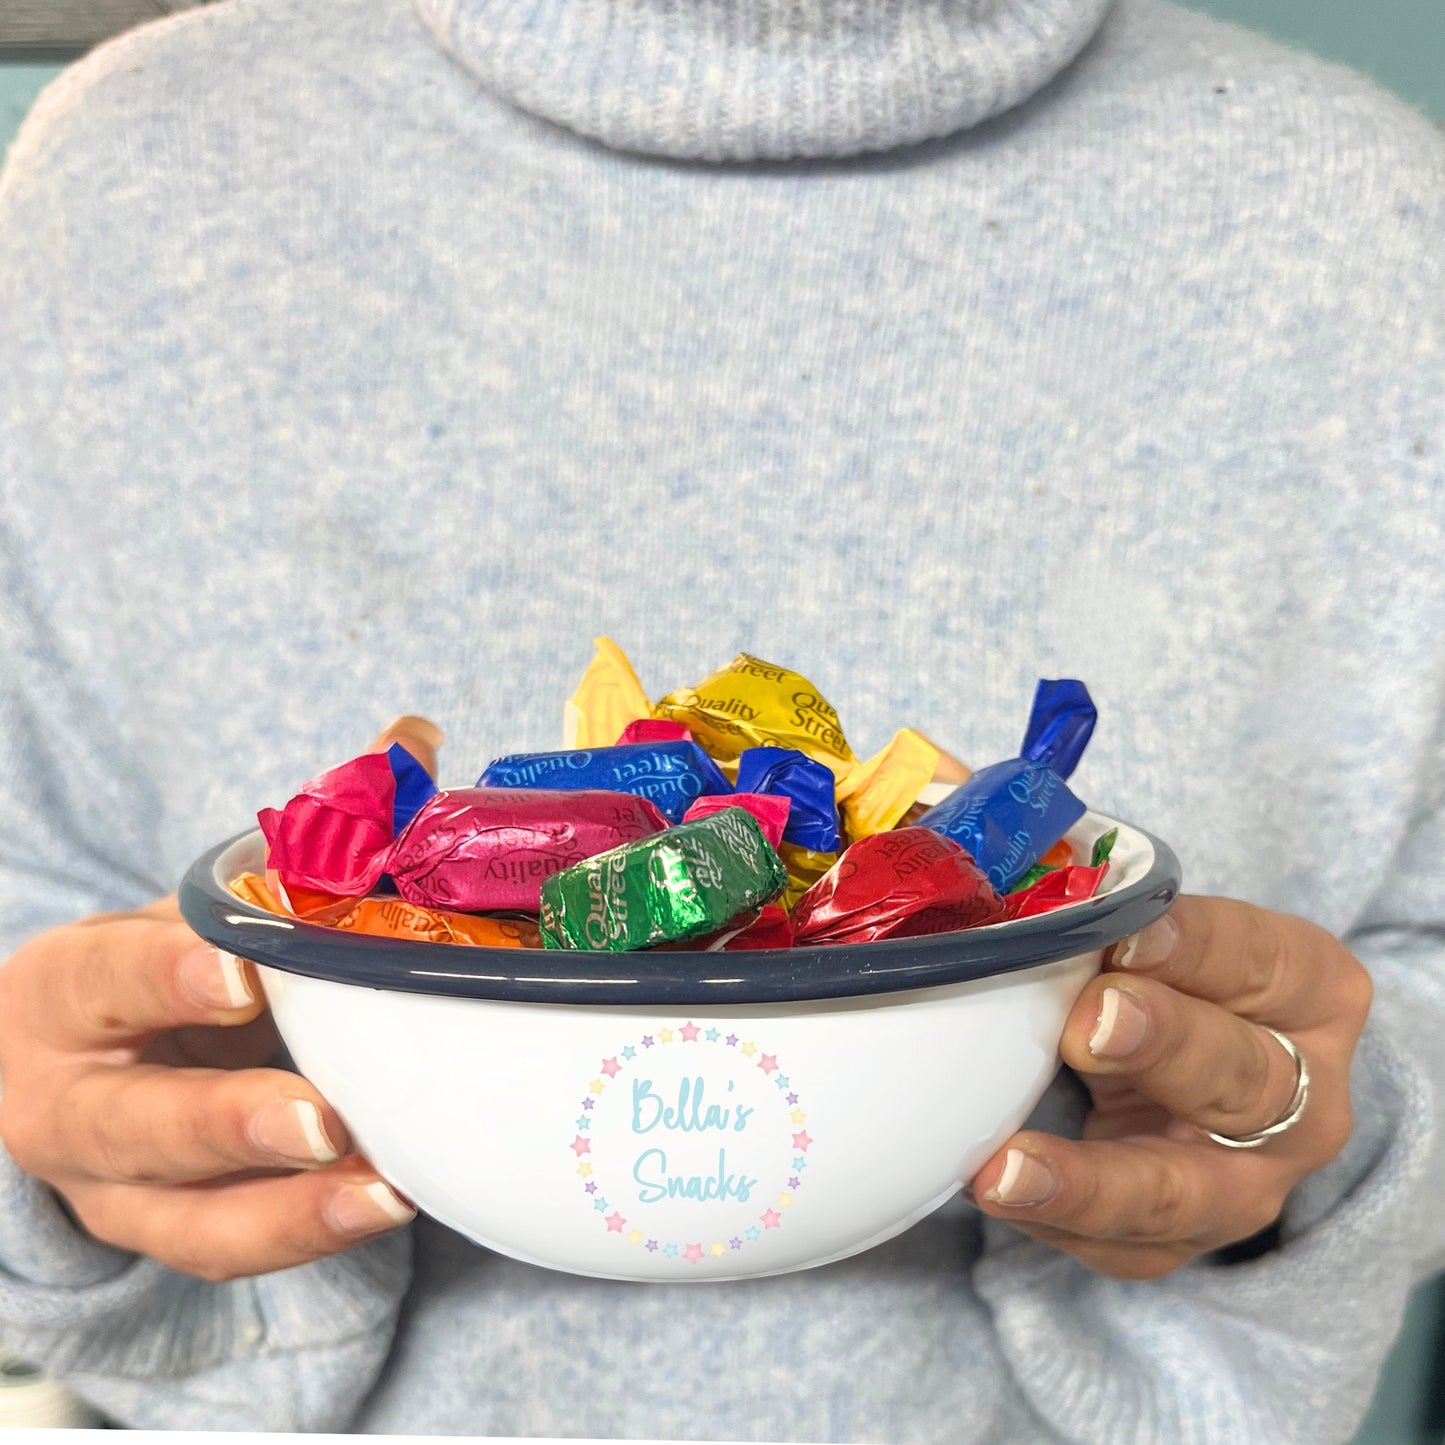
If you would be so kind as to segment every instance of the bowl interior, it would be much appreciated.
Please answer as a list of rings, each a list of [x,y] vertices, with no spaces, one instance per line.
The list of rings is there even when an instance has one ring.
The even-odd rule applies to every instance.
[[[215,846],[193,864],[179,890],[182,913],[198,934],[218,947],[277,969],[366,987],[515,1001],[684,1005],[780,1002],[884,993],[961,982],[1057,961],[1102,949],[1150,923],[1167,909],[1181,886],[1178,860],[1168,846],[1142,829],[1090,810],[1066,835],[1080,857],[1111,827],[1120,830],[1104,885],[1098,896],[1041,915],[951,933],[854,945],[726,952],[654,949],[629,954],[490,948],[375,937],[279,917],[242,902],[226,886],[235,878],[263,867],[264,841],[258,828]],[[920,799],[931,804],[952,789],[934,784]]]
[[[1077,858],[1086,857],[1100,837],[1116,826],[1120,832],[1110,855],[1110,867],[1098,897],[1110,895],[1146,876],[1155,863],[1156,843],[1147,833],[1088,810],[1066,836]],[[216,853],[210,872],[213,885],[229,896],[229,884],[246,873],[263,873],[265,864],[264,839],[258,829],[235,838]],[[931,806],[939,802],[953,790],[949,784],[930,784],[920,793],[919,801]],[[424,945],[454,952],[453,944]],[[996,929],[1012,926],[1006,923],[988,926]],[[1078,908],[1083,904],[1068,904],[1064,908]],[[649,950],[650,956],[667,950]]]

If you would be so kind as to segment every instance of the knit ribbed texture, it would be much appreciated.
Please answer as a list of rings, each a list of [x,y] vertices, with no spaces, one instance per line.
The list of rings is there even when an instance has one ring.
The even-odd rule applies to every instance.
[[[1091,37],[1111,0],[584,0],[415,0],[418,11],[450,51],[490,89],[547,119],[626,150],[691,159],[744,161],[845,155],[891,149],[952,133],[1013,107],[1054,77]]]
[[[1377,976],[1377,1011],[1356,1063],[1356,1138],[1291,1199],[1280,1251],[1228,1270],[1200,1264],[1146,1285],[1111,1282],[955,1203],[876,1251],[810,1273],[713,1288],[623,1286],[559,1275],[496,1257],[427,1222],[373,1248],[261,1280],[206,1286],[93,1245],[0,1156],[0,1340],[53,1365],[128,1424],[709,1440],[1324,1445],[1350,1437],[1416,1276],[1445,1259],[1445,1175],[1435,1101],[1444,1095],[1445,704],[1445,150],[1436,129],[1356,78],[1155,0],[1119,0],[1069,67],[1092,8],[831,6],[829,27],[755,20],[735,104],[690,78],[715,47],[687,27],[718,8],[461,4],[422,23],[408,0],[232,0],[135,33],[76,66],[41,100],[0,185],[0,955],[40,928],[170,890],[192,858],[407,710],[445,725],[444,778],[467,783],[497,754],[558,743],[561,708],[601,631],[625,646],[651,694],[697,679],[741,648],[802,669],[834,704],[860,754],[912,723],[977,765],[1015,752],[1038,676],[1086,678],[1102,720],[1074,781],[1084,799],[1156,830],[1179,850],[1189,886],[1304,914],[1354,942]],[[856,51],[893,57],[875,100],[848,83],[844,26],[867,29]],[[928,145],[857,155],[983,114],[1010,92],[1022,104]],[[834,158],[748,167],[637,156],[773,153]],[[640,69],[616,47],[647,22],[671,49]],[[1078,1129],[1079,1093],[1062,1081],[1039,1124]],[[476,69],[483,35],[495,35],[504,75]],[[948,89],[931,75],[1004,77]]]

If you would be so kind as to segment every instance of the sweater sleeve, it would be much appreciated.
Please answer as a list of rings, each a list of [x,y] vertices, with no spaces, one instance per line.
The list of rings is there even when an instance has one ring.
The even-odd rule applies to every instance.
[[[126,743],[126,697],[107,670],[105,638],[76,639],[64,627],[67,595],[105,584],[103,557],[64,554],[63,528],[40,529],[40,517],[64,503],[63,448],[86,443],[67,429],[67,395],[90,383],[66,345],[74,324],[62,277],[85,258],[69,254],[62,133],[89,86],[102,80],[124,42],[96,54],[54,84],[15,144],[0,183],[0,481],[0,960],[40,931],[98,911],[134,907],[171,891],[157,847],[161,804],[153,764]],[[74,1225],[51,1190],[23,1173],[0,1149],[0,1343],[63,1378],[122,1424],[140,1427],[275,1430],[343,1430],[385,1360],[410,1272],[410,1231],[402,1231],[319,1262],[257,1278],[215,1284],[180,1275],[151,1260],[101,1245]]]
[[[1380,893],[1345,941],[1371,971],[1377,992],[1351,1075],[1356,1128],[1341,1157],[1297,1186],[1285,1205],[1278,1247],[1246,1263],[1223,1267],[1200,1262],[1152,1283],[1107,1280],[991,1219],[976,1282],[993,1311],[1002,1347],[1035,1407],[1065,1438],[1108,1445],[1148,1441],[1323,1442],[1348,1440],[1365,1411],[1414,1284],[1445,1265],[1445,1219],[1437,1204],[1445,1190],[1445,1146],[1436,1103],[1445,1093],[1445,752],[1437,746],[1417,812]]]

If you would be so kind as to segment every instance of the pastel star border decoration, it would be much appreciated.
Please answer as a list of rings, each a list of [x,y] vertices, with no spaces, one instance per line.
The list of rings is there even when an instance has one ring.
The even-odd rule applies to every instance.
[[[629,1246],[670,1259],[682,1258],[692,1265],[740,1251],[779,1227],[803,1182],[808,1150],[814,1141],[806,1129],[807,1114],[794,1084],[782,1070],[776,1055],[761,1051],[756,1043],[731,1031],[724,1037],[717,1028],[704,1029],[689,1020],[684,1024],[647,1033],[598,1063],[598,1075],[589,1082],[569,1149],[586,1201],[607,1233],[615,1234]],[[791,1133],[791,1168],[786,1187],[747,1227],[723,1240],[665,1241],[647,1234],[599,1193],[590,1159],[591,1143],[588,1135],[597,1098],[635,1062],[653,1048],[686,1046],[701,1041],[722,1046],[752,1062],[784,1097]]]

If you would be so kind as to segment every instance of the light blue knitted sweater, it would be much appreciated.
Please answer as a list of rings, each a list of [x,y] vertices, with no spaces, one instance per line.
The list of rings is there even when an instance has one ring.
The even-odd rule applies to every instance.
[[[1014,752],[1038,675],[1085,677],[1102,714],[1077,790],[1171,840],[1191,886],[1305,914],[1346,937],[1376,972],[1379,1002],[1357,1062],[1358,1133],[1342,1158],[1291,1197],[1279,1250],[1236,1267],[1200,1263],[1154,1284],[1113,1283],[957,1204],[867,1255],[805,1274],[708,1289],[601,1284],[512,1263],[429,1224],[308,1268],[216,1286],[81,1238],[45,1191],[0,1160],[0,1334],[130,1424],[831,1441],[1331,1442],[1352,1432],[1414,1280],[1445,1259],[1445,1152],[1435,1110],[1445,1072],[1445,310],[1445,144],[1421,117],[1348,74],[1155,0],[923,0],[317,0],[230,0],[106,45],[50,88],[14,147],[0,195],[0,956],[39,928],[170,891],[191,857],[406,709],[449,729],[447,780],[468,781],[495,754],[557,743],[560,705],[603,631],[630,650],[650,691],[694,680],[741,648],[799,667],[834,701],[860,753],[911,722],[979,764]],[[1040,1121],[1077,1124],[1077,1096],[1061,1084]]]

